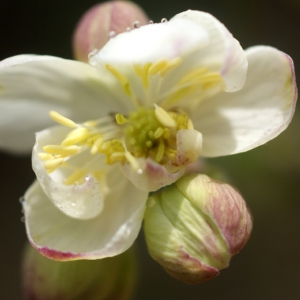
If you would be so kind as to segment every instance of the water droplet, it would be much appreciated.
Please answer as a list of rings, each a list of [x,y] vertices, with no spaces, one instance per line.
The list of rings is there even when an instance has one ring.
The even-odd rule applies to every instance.
[[[137,173],[141,175],[142,173],[143,175],[143,170],[142,169],[138,169]]]
[[[162,18],[161,21],[163,23],[165,23],[169,21],[165,18]]]
[[[25,222],[25,217],[23,217],[25,216],[21,217],[20,221],[21,219],[21,222]]]
[[[22,204],[23,204],[25,200],[24,196],[23,196],[19,198],[19,202]]]
[[[86,176],[85,179],[87,182],[91,180],[91,177],[90,176]]]
[[[127,27],[126,30],[127,32],[131,31],[131,27]]]
[[[76,206],[76,203],[74,203],[70,204],[74,207]]]
[[[149,24],[153,24],[154,23],[151,19],[149,22]]]
[[[111,31],[109,34],[109,38],[115,37],[116,36],[116,32],[115,31]]]
[[[135,21],[133,24],[134,29],[135,28],[139,28],[140,26],[140,22],[139,21]]]
[[[89,52],[88,59],[94,58],[93,57],[98,53],[98,49],[94,49],[90,54]]]

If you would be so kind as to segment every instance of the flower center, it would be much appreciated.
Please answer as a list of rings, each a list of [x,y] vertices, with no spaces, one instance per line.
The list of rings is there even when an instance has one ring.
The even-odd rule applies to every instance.
[[[131,112],[127,115],[120,114],[116,114],[115,118],[109,117],[97,120],[88,121],[82,124],[78,124],[52,110],[49,115],[58,123],[67,127],[73,128],[59,145],[47,145],[43,147],[44,152],[38,154],[40,159],[44,161],[44,165],[48,173],[55,171],[58,167],[67,166],[70,159],[84,151],[89,150],[91,155],[102,154],[106,156],[105,163],[110,165],[118,162],[123,163],[129,163],[136,171],[141,172],[137,159],[148,157],[163,165],[176,158],[177,152],[176,135],[179,129],[193,129],[192,122],[184,112],[178,110],[166,111],[155,104],[153,108],[140,107],[135,111]],[[87,167],[83,167],[74,171],[65,182],[65,184],[72,184],[87,173],[102,175],[98,172],[90,172]]]

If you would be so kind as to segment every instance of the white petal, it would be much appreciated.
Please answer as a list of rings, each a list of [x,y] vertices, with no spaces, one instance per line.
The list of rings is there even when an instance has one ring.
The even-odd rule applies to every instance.
[[[177,157],[178,163],[179,163],[183,166],[191,163],[196,161],[200,155],[202,150],[202,134],[195,130],[179,130],[177,134],[177,149],[178,153]]]
[[[96,163],[92,163],[98,165],[101,171],[103,165],[105,167],[103,154],[93,158],[87,150],[85,153],[76,155],[75,157],[78,162],[79,159],[79,166],[77,166],[67,174],[63,167],[58,168],[57,170],[49,174],[47,172],[44,166],[44,162],[39,157],[39,153],[43,153],[43,146],[60,144],[70,130],[71,129],[60,126],[56,126],[42,131],[36,134],[36,143],[34,146],[32,156],[32,163],[33,169],[46,195],[50,198],[54,205],[70,217],[81,219],[87,219],[92,218],[99,214],[103,209],[103,205],[105,190],[91,173],[87,173],[85,176],[85,182],[80,185],[76,183],[70,185],[66,185],[63,183],[66,178],[79,167],[83,168],[85,164],[91,164],[91,160],[92,158],[96,159]],[[68,166],[72,168],[74,164],[68,160]],[[78,159],[76,156],[84,156]]]
[[[134,170],[129,163],[121,165],[121,170],[126,177],[139,189],[143,191],[156,191],[163,187],[171,184],[177,180],[183,175],[185,170],[184,168],[174,173],[169,172],[165,166],[159,164],[152,160],[153,159],[147,158],[149,159],[139,159],[137,160],[140,167],[139,171]]]
[[[111,178],[111,191],[105,200],[104,210],[97,217],[87,220],[80,220],[68,217],[55,207],[43,192],[38,182],[34,183],[25,194],[25,200],[24,205],[26,230],[30,242],[34,247],[44,255],[50,258],[63,261],[81,259],[97,259],[114,256],[123,252],[129,248],[137,237],[142,222],[147,194],[138,190],[120,173]]]
[[[239,43],[231,34],[223,24],[210,14],[204,12],[188,10],[175,16],[171,21],[181,19],[189,20],[197,24],[207,32],[209,37],[209,41],[208,45],[195,54],[197,55],[194,60],[194,66],[211,67],[211,69],[218,70],[223,78],[225,85],[225,91],[232,92],[241,89],[245,82],[247,70],[247,61],[245,53]]]
[[[99,75],[94,68],[84,63],[47,56],[21,55],[4,60],[0,64],[0,147],[5,150],[22,153],[30,151],[34,143],[34,133],[49,126],[54,123],[49,116],[49,110],[55,110],[67,117],[73,119],[77,122],[84,121],[98,117],[112,111],[115,111],[120,105],[108,90],[104,81]]]
[[[289,124],[293,115],[297,98],[297,91],[293,63],[290,57],[282,52],[274,48],[263,46],[258,46],[249,49],[246,51],[249,64],[249,69],[246,83],[242,90],[234,93],[222,93],[213,98],[209,99],[200,105],[193,117],[193,121],[195,128],[203,133],[203,150],[202,154],[209,157],[227,155],[247,151],[265,143],[279,135]]]
[[[208,43],[208,36],[204,30],[189,20],[175,20],[172,22],[168,22],[143,26],[141,28],[120,34],[110,40],[93,58],[90,62],[96,64],[103,63],[107,63],[115,65],[120,64],[126,64],[155,62],[159,59],[164,58],[171,59],[176,57],[180,57],[184,54],[191,51],[196,48],[202,48]]]

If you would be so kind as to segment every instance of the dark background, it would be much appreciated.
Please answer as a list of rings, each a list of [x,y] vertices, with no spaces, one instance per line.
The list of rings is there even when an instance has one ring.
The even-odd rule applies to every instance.
[[[170,278],[148,255],[142,235],[138,239],[140,259],[140,283],[135,299],[189,299],[193,300],[198,299],[297,299],[300,294],[299,274],[300,260],[300,141],[299,137],[300,113],[298,109],[289,128],[275,140],[250,152],[233,156],[208,160],[213,164],[224,168],[235,186],[242,192],[252,212],[254,219],[254,229],[250,240],[243,251],[232,259],[231,266],[227,269],[222,271],[219,277],[201,285],[189,286]],[[210,12],[223,22],[238,40],[244,48],[258,44],[272,45],[289,54],[294,60],[298,75],[300,63],[300,0],[187,0],[183,1],[159,0],[137,1],[156,23],[164,17],[169,19],[175,14],[188,9],[196,9]],[[96,2],[91,0],[77,1],[63,0],[0,0],[0,59],[23,53],[48,54],[66,58],[72,58],[71,38],[74,28],[81,15]],[[21,221],[21,208],[18,201],[34,178],[29,157],[15,157],[0,152],[0,239],[0,300],[22,299],[20,284],[20,265],[22,248],[26,241],[24,225]]]

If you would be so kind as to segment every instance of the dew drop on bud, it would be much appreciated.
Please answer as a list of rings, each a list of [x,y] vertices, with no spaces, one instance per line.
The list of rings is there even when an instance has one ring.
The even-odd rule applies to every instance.
[[[140,22],[139,21],[135,21],[133,24],[134,29],[135,28],[139,28],[140,26]]]
[[[163,23],[166,23],[168,20],[165,18],[161,19],[162,24]]]
[[[114,31],[110,31],[109,36],[109,38],[115,37],[116,36],[116,32]]]

